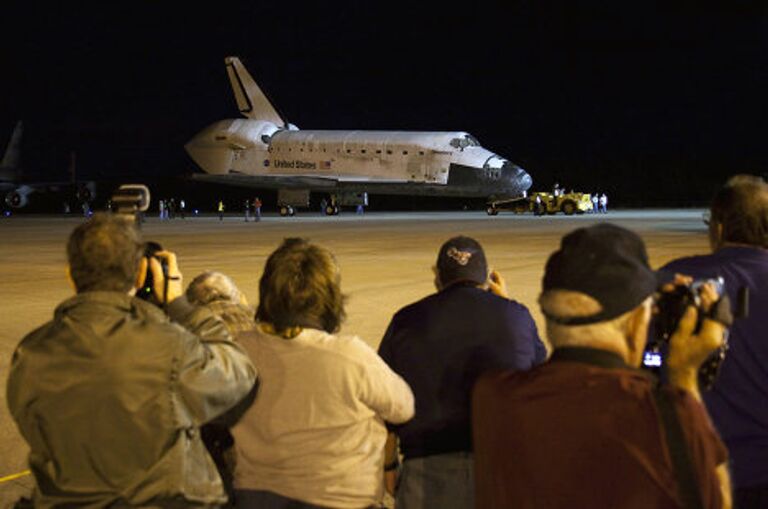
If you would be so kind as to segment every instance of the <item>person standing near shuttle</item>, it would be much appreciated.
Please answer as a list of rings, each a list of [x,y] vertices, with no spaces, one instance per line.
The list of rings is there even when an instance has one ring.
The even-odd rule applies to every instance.
[[[254,213],[255,219],[257,222],[261,220],[261,212],[262,202],[260,198],[256,197],[253,202]]]
[[[259,301],[254,329],[238,335],[238,340],[252,359],[259,374],[260,384],[255,399],[232,429],[236,450],[235,484],[235,507],[269,509],[352,509],[376,507],[383,494],[384,447],[387,435],[385,422],[402,423],[414,416],[413,395],[408,385],[361,338],[340,333],[345,314],[339,265],[329,250],[300,238],[288,238],[269,255],[259,282]]]
[[[379,346],[379,355],[413,390],[417,412],[412,420],[399,424],[387,424],[390,434],[385,459],[388,490],[397,484],[395,495],[397,509],[468,508],[474,508],[474,475],[470,415],[470,396],[475,380],[485,371],[492,369],[527,370],[546,358],[546,348],[540,340],[535,323],[526,307],[510,299],[503,279],[498,272],[489,268],[482,245],[473,238],[458,235],[446,241],[439,250],[434,270],[437,292],[403,308],[394,315]],[[398,468],[397,441],[404,457],[399,483],[395,483],[395,473]]]
[[[163,250],[145,258],[143,241],[132,218],[121,214],[99,213],[73,230],[67,241],[67,272],[76,293],[58,305],[51,320],[27,334],[15,349],[8,372],[6,399],[8,409],[30,449],[29,465],[36,482],[32,501],[35,508],[88,507],[217,508],[226,501],[221,479],[201,439],[200,427],[232,408],[250,392],[256,380],[256,371],[243,350],[234,342],[224,323],[207,309],[193,309],[182,297],[182,277],[175,254]],[[167,312],[135,296],[136,290],[143,287],[148,269],[152,275],[154,296]]]
[[[250,200],[246,198],[243,203],[244,217],[245,222],[248,222],[250,217],[250,209],[251,205]]]
[[[522,195],[532,184],[531,177],[520,167],[481,146],[475,138],[466,132],[440,132],[301,130],[286,121],[273,107],[237,57],[226,57],[225,64],[240,112],[247,118],[222,120],[207,127],[185,145],[186,152],[207,173],[191,177],[197,180],[278,189],[278,206],[307,205],[310,192],[317,192],[342,205],[359,205],[357,197],[366,192],[387,194],[489,198],[512,198]],[[299,203],[289,201],[298,193],[304,192]]]

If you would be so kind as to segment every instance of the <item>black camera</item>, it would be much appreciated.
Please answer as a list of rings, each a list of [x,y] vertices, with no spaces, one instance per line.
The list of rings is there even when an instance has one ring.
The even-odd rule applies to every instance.
[[[711,318],[727,326],[732,325],[733,319],[730,307],[730,302],[725,292],[724,281],[722,277],[713,279],[701,279],[693,281],[690,285],[677,285],[670,291],[664,291],[659,294],[655,302],[657,312],[651,325],[652,333],[644,352],[643,367],[660,375],[664,368],[664,359],[667,353],[670,339],[677,329],[681,319],[689,306],[694,306],[697,310],[697,322],[693,333],[698,333],[705,318]],[[699,369],[698,377],[700,386],[706,389],[710,388],[715,380],[728,349],[727,334],[722,346],[712,352]],[[701,306],[701,290],[706,283],[713,286],[720,299],[706,313]]]
[[[144,245],[144,257],[147,258],[147,267],[143,286],[137,291],[136,296],[141,299],[152,302],[156,302],[153,292],[154,279],[149,262],[151,258],[155,258],[160,262],[163,274],[166,281],[168,277],[168,269],[167,260],[164,258],[155,257],[155,254],[163,250],[162,246],[158,243],[153,241],[147,241]]]

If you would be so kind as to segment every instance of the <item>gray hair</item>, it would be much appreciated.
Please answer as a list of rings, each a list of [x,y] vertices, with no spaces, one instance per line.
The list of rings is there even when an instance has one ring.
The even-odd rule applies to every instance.
[[[626,332],[630,316],[634,309],[607,321],[584,325],[563,325],[547,319],[546,324],[547,337],[554,348],[570,346],[587,347],[597,344],[616,343],[619,347],[622,338]],[[544,314],[564,318],[569,318],[592,315],[600,311],[602,307],[595,299],[583,293],[564,290],[550,290],[540,294],[539,303]],[[651,297],[639,305],[644,306],[651,306]]]
[[[744,174],[732,176],[716,194],[710,206],[712,225],[721,224],[723,229],[723,241],[732,243],[743,244],[764,248],[768,248],[768,184],[760,177]]]
[[[186,291],[187,300],[192,304],[197,305],[206,305],[212,302],[222,300],[237,303],[243,303],[243,295],[231,279],[223,273],[215,271],[207,271],[194,278],[190,283]]]
[[[71,276],[78,293],[88,291],[110,291],[127,292],[134,286],[143,252],[143,247],[140,236],[133,219],[126,216],[108,213],[96,213],[92,218],[78,226],[70,235],[67,245],[67,256]]]

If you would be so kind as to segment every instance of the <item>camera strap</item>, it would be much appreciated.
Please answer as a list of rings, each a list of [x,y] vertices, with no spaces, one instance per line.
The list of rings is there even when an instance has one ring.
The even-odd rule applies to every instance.
[[[168,296],[169,278],[166,271],[164,270],[163,293],[163,298],[162,303],[163,310],[167,315],[168,311]]]
[[[677,481],[678,493],[685,509],[703,509],[700,491],[690,458],[680,422],[669,392],[664,390],[659,383],[653,391],[656,404],[659,411],[666,439],[667,447],[669,451]]]

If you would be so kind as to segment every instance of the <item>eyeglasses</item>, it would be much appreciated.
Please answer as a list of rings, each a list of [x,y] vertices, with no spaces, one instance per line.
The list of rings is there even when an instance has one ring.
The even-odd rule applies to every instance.
[[[702,214],[702,220],[705,225],[709,226],[711,222],[711,212],[708,210]]]

